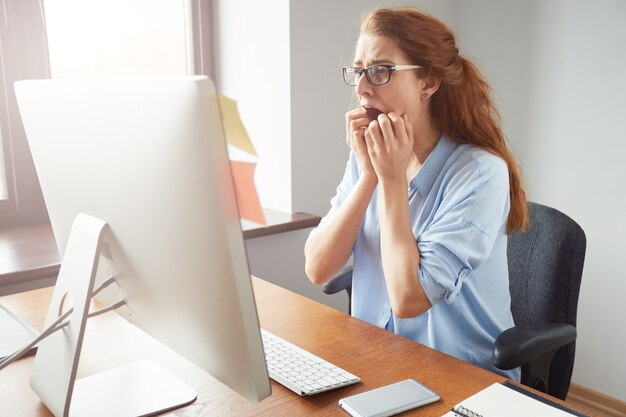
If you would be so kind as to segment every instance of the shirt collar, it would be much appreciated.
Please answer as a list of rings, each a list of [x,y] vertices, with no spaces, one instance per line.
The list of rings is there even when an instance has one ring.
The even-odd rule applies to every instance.
[[[444,165],[456,147],[456,143],[445,135],[442,135],[439,141],[415,176],[413,178],[411,182],[417,189],[423,197],[424,196],[428,195],[435,181],[441,172]]]

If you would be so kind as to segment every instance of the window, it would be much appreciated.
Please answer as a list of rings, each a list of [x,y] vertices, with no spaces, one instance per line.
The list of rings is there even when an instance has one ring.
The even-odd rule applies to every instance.
[[[14,81],[24,79],[81,77],[152,76],[203,74],[213,75],[212,65],[211,34],[212,0],[0,0],[0,228],[39,223],[48,221],[45,206],[17,107],[13,86]]]
[[[169,0],[44,0],[51,78],[83,77],[188,75],[193,73],[193,59],[190,46],[190,1]]]

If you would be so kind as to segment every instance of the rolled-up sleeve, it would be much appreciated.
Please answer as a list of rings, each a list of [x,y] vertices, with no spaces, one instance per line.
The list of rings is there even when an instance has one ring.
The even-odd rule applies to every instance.
[[[456,185],[452,184],[434,216],[432,221],[416,239],[420,256],[420,263],[418,275],[422,288],[433,306],[443,299],[448,303],[452,303],[462,289],[464,281],[471,278],[473,271],[489,258],[497,234],[505,224],[508,216],[509,202],[508,171],[500,166],[487,172],[477,169]]]
[[[330,200],[331,207],[328,213],[322,218],[321,222],[323,222],[334,214],[341,206],[346,199],[359,177],[358,163],[356,161],[355,155],[351,151],[349,158],[346,164],[344,175],[341,182],[337,187],[335,196]]]

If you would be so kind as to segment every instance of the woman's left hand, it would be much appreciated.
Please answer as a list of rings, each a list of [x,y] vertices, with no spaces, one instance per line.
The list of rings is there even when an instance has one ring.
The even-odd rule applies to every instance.
[[[401,116],[396,113],[392,112],[387,115],[383,114],[379,115],[377,120],[372,121],[365,130],[365,140],[372,165],[380,181],[402,179],[406,180],[407,171],[413,152],[413,128],[407,118],[406,114]]]

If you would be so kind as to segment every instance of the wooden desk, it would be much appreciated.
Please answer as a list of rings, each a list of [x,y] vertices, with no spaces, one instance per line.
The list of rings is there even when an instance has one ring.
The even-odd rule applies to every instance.
[[[370,325],[357,319],[257,278],[253,278],[253,282],[261,324],[264,328],[361,377],[362,383],[309,397],[300,397],[272,380],[272,396],[257,404],[252,404],[201,370],[171,351],[113,313],[108,313],[89,320],[80,364],[79,377],[103,370],[128,361],[145,358],[154,359],[198,390],[198,400],[191,405],[168,414],[178,416],[347,416],[336,404],[340,398],[408,378],[415,378],[439,393],[441,401],[407,413],[402,416],[440,417],[454,405],[485,387],[504,378]],[[49,412],[29,387],[29,378],[33,357],[20,360],[0,372],[0,416],[50,416]],[[38,329],[42,329],[52,288],[47,288],[0,298],[1,303],[20,315]]]

